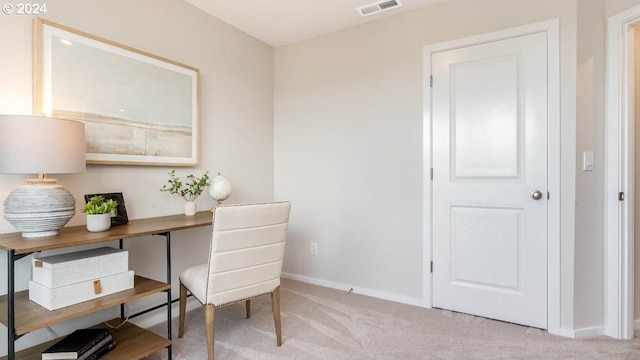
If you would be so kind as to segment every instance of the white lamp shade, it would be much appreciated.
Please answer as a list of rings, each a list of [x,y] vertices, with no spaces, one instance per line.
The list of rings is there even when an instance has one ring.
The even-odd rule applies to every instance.
[[[16,115],[0,115],[0,173],[9,174],[48,174],[81,173],[86,171],[85,148],[85,132],[83,123],[77,121],[36,116]]]

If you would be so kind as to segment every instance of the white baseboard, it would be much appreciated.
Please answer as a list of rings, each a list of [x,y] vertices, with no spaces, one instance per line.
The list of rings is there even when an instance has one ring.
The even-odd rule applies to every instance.
[[[552,334],[555,335],[568,338],[575,338],[575,332],[573,329],[561,328]]]
[[[634,319],[634,336],[636,336],[640,337],[640,319],[636,319],[635,321]]]
[[[578,339],[582,339],[599,336],[605,335],[606,330],[606,326],[605,325],[601,325],[599,326],[595,326],[583,328],[581,328],[573,330],[574,335],[573,338]]]
[[[373,297],[377,298],[401,303],[421,307],[429,307],[423,299],[404,296],[386,292],[364,288],[354,287],[353,286],[341,283],[329,281],[321,279],[283,272],[281,275],[282,277],[303,282],[344,291]]]
[[[584,339],[599,336],[605,335],[606,328],[605,324],[600,326],[596,326],[576,329],[572,329],[562,328],[558,331],[552,334],[564,337],[575,339]]]

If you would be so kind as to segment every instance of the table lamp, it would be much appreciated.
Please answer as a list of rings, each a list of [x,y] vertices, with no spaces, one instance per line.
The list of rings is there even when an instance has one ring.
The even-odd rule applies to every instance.
[[[0,115],[0,174],[38,174],[38,179],[28,179],[27,184],[19,187],[11,192],[4,201],[4,216],[9,223],[22,233],[23,238],[49,237],[57,235],[59,231],[75,214],[75,200],[72,194],[54,179],[47,178],[45,174],[82,173],[86,168],[84,123],[75,121],[36,116],[14,115]]]

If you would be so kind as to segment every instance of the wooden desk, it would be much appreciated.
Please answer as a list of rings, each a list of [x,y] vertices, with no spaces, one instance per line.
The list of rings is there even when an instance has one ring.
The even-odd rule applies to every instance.
[[[168,331],[167,339],[148,332],[133,325],[127,325],[113,334],[118,344],[115,349],[105,355],[103,359],[139,359],[161,348],[168,348],[168,358],[171,359],[171,231],[182,230],[212,225],[212,214],[208,211],[198,213],[194,216],[175,215],[133,220],[127,224],[113,227],[108,231],[93,233],[87,231],[85,225],[62,228],[58,236],[42,238],[23,238],[20,233],[0,234],[0,250],[6,250],[8,258],[7,264],[8,273],[7,295],[0,296],[0,323],[6,326],[8,331],[8,356],[1,359],[41,359],[40,352],[57,340],[33,347],[15,354],[15,341],[23,335],[32,331],[66,321],[149,295],[163,291],[167,293],[167,315]],[[165,283],[135,275],[134,288],[53,311],[48,310],[30,301],[28,297],[28,291],[15,292],[15,261],[35,252],[119,240],[122,248],[122,240],[147,235],[163,235],[166,239],[166,260],[167,274]]]

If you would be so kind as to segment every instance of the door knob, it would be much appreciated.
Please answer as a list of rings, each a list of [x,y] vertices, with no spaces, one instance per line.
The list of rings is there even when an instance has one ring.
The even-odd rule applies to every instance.
[[[533,190],[530,194],[531,198],[535,200],[540,200],[542,197],[542,192],[538,190]]]

